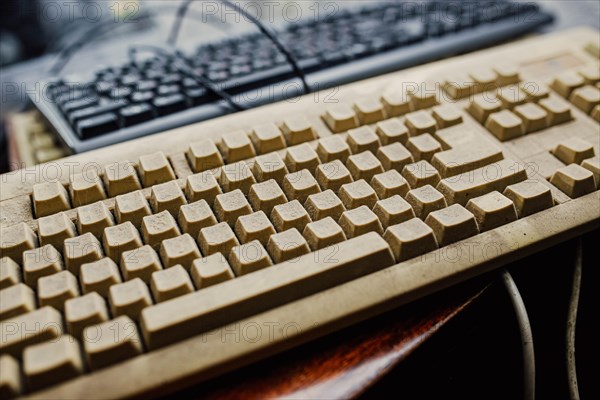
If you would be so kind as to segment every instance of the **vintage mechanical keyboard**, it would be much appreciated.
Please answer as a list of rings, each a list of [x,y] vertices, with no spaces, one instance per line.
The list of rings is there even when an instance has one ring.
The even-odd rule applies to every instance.
[[[3,398],[21,394],[41,398],[65,398],[159,396],[247,364],[394,308],[600,226],[599,157],[600,131],[599,32],[580,29],[535,38],[383,76],[62,159],[1,176],[0,389]]]

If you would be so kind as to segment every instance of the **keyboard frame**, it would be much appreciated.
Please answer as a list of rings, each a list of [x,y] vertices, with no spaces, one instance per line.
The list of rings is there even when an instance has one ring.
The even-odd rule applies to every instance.
[[[363,277],[239,321],[216,330],[148,353],[108,368],[29,395],[30,398],[84,398],[100,391],[105,397],[115,398],[148,396],[157,397],[251,363],[395,308],[473,277],[493,270],[521,258],[600,227],[600,190],[577,199],[570,199],[552,186],[555,200],[558,204],[552,208]],[[31,210],[31,185],[44,179],[52,168],[65,172],[91,162],[104,164],[124,159],[136,160],[138,156],[165,148],[163,139],[168,138],[173,154],[184,151],[191,140],[205,135],[215,139],[224,133],[261,122],[296,114],[300,110],[308,115],[320,134],[330,135],[319,117],[325,107],[310,94],[297,102],[283,102],[190,126],[41,165],[1,176],[0,226],[22,221],[35,222]],[[482,64],[489,65],[490,59],[520,59],[525,64],[557,55],[570,53],[589,62],[595,59],[581,48],[585,43],[600,41],[597,30],[582,28],[525,40],[348,85],[339,90],[339,99],[352,100],[359,94],[378,93],[392,81],[425,81],[434,75],[441,79],[449,73]],[[283,328],[292,322],[302,329],[274,329],[274,336],[263,334],[257,341],[243,340],[223,340],[219,333],[238,332],[244,325],[255,324],[264,327],[274,323]],[[558,127],[567,134],[581,126],[598,129],[598,125],[578,110],[572,109],[576,121]],[[497,143],[507,156],[522,161],[509,142]]]
[[[518,37],[552,21],[554,17],[549,13],[542,9],[532,17],[527,14],[519,16],[519,22],[515,23],[514,17],[499,21],[492,24],[485,24],[437,38],[430,39],[410,45],[307,74],[306,79],[311,90],[322,90],[407,68],[483,48]],[[36,92],[29,96],[31,101],[38,109],[61,141],[74,153],[80,153],[170,129],[176,126],[183,126],[228,114],[234,111],[224,101],[220,101],[186,109],[186,110],[85,140],[81,140],[69,123],[51,101],[45,101],[47,96],[43,93],[46,83],[42,82],[37,88]],[[301,81],[297,78],[291,78],[235,95],[235,99],[243,106],[252,108],[288,99],[297,95],[302,88]],[[258,101],[247,101],[258,97]],[[266,89],[269,96],[263,96]]]

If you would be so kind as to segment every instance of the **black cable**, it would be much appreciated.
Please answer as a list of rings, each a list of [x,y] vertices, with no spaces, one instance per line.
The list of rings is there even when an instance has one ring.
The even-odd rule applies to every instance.
[[[227,93],[219,88],[211,81],[199,74],[196,74],[189,65],[184,64],[185,60],[182,53],[176,50],[174,54],[165,49],[158,46],[150,45],[137,45],[129,48],[129,56],[132,61],[135,61],[136,53],[140,51],[150,51],[161,56],[168,58],[175,55],[174,65],[180,73],[194,80],[224,100],[233,108],[239,111],[245,110],[246,108],[238,103]]]
[[[503,283],[509,294],[517,320],[519,327],[520,336],[522,345],[523,367],[523,400],[535,400],[535,360],[533,336],[527,311],[522,297],[514,280],[508,271],[505,268],[502,272]]]
[[[578,242],[576,252],[576,260],[573,275],[572,290],[568,309],[566,333],[566,359],[569,394],[571,400],[579,400],[580,396],[578,386],[577,372],[575,352],[576,326],[582,278],[582,240],[580,236]]]
[[[297,60],[293,55],[261,21],[234,3],[229,0],[218,0],[222,3],[232,8],[237,12],[252,22],[276,47],[285,57],[287,61],[291,66],[295,74],[299,77],[302,82],[303,88],[305,93],[309,93],[310,89],[306,80],[305,74],[299,66]],[[184,18],[191,4],[195,0],[185,0],[179,8],[167,42],[170,45],[175,46]]]

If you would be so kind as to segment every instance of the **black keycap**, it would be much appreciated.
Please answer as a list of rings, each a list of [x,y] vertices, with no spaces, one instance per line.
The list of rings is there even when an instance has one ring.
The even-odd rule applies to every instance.
[[[251,73],[252,69],[250,65],[248,64],[243,64],[239,65],[233,65],[230,69],[230,75],[233,76],[245,75]]]
[[[165,84],[165,85],[178,83],[181,82],[182,78],[180,74],[176,73],[172,73],[167,75],[166,75],[161,78],[161,84]]]
[[[175,95],[157,97],[153,100],[153,104],[157,111],[158,115],[165,115],[173,113],[179,111],[183,110],[187,107],[186,98],[181,94],[173,94]]]
[[[142,103],[125,107],[120,110],[121,121],[123,126],[129,126],[144,122],[154,118],[154,113],[153,109],[151,105],[147,103]]]
[[[141,92],[149,91],[154,90],[156,89],[158,85],[157,85],[156,81],[152,80],[140,80],[142,81],[138,81],[136,85],[135,84],[136,91]]]
[[[94,96],[90,96],[70,101],[63,104],[62,109],[63,113],[68,114],[74,111],[92,106],[98,105],[98,98]]]
[[[106,95],[110,93],[116,86],[117,88],[117,83],[114,81],[107,81],[103,80],[96,83],[95,87],[95,91],[100,95]]]
[[[185,94],[190,100],[191,104],[195,106],[206,103],[210,100],[212,100],[214,96],[210,96],[205,88],[198,87],[196,88],[191,88],[186,90]]]
[[[77,124],[77,133],[81,139],[87,139],[109,132],[119,129],[117,115],[113,113],[105,113],[89,118],[81,120]]]
[[[166,96],[179,93],[180,89],[178,85],[160,85],[157,90],[157,94],[160,96]]]
[[[110,91],[109,96],[114,99],[121,99],[129,97],[133,92],[133,91],[130,87],[124,86],[117,86]]]
[[[123,75],[120,79],[121,85],[130,86],[131,86],[137,83],[141,78],[138,74],[137,74],[129,73],[131,74]]]
[[[118,100],[100,105],[89,107],[75,111],[69,114],[69,120],[72,125],[81,120],[84,119],[102,114],[113,112],[128,104],[125,100]]]
[[[165,74],[165,70],[164,70],[160,68],[153,68],[145,71],[145,78],[153,80],[162,78]]]
[[[131,96],[130,98],[133,103],[149,102],[150,101],[156,96],[153,92],[147,91],[145,92],[134,92]]]

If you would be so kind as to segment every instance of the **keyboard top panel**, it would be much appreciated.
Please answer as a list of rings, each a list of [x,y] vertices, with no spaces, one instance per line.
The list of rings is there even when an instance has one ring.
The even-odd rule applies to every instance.
[[[536,38],[376,78],[121,144],[2,175],[0,208],[1,238],[0,315],[3,332],[15,323],[25,328],[43,322],[45,328],[30,336],[8,335],[0,341],[1,362],[10,372],[22,364],[29,390],[48,387],[48,378],[66,380],[84,373],[84,365],[95,372],[41,393],[51,397],[84,396],[111,380],[110,391],[116,398],[160,387],[176,388],[188,373],[201,373],[200,380],[256,359],[261,351],[283,349],[474,276],[526,254],[598,226],[600,126],[598,120],[598,32],[582,29]],[[294,335],[278,330],[277,336],[227,346],[206,332],[236,324],[261,323],[300,324]],[[116,340],[88,340],[91,328],[107,335],[116,329],[123,334]],[[123,380],[121,367],[127,367],[137,386]],[[456,250],[473,252],[469,257],[452,257]]]

